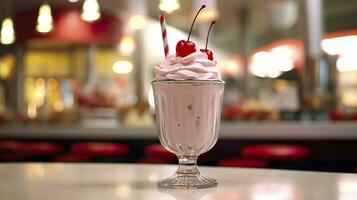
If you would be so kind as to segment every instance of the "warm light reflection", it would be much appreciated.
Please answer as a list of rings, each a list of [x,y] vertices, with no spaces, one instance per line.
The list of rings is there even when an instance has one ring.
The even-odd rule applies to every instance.
[[[229,59],[229,58],[227,59],[223,59],[218,65],[219,71],[222,72],[220,73],[225,75],[223,76],[236,76],[240,73],[241,69],[241,66],[238,60],[234,59]]]
[[[243,196],[238,190],[237,192],[233,191],[219,191],[212,194],[210,194],[206,196],[202,200],[232,200],[243,200],[245,199],[241,197]]]
[[[337,59],[336,66],[338,71],[343,72],[357,71],[357,60],[355,56],[341,56]]]
[[[286,55],[278,53],[283,50],[281,49],[273,49],[274,51],[273,52],[261,51],[254,54],[250,65],[250,70],[255,76],[262,77],[266,77],[275,78],[281,75],[283,72],[292,70],[294,67],[294,63],[292,59]]]
[[[100,12],[100,8],[98,3],[97,0],[85,0],[85,2],[83,4],[82,12],[81,16],[83,20],[90,22],[91,22],[95,21],[99,19],[101,15]]]
[[[341,96],[341,100],[344,105],[351,107],[357,107],[357,94],[356,90],[350,89],[352,90],[347,90],[343,92],[342,92]]]
[[[122,74],[127,74],[131,72],[133,68],[133,64],[129,61],[117,61],[113,64],[112,68],[115,73]]]
[[[281,46],[277,46],[271,49],[270,51],[273,55],[281,57],[290,58],[291,58],[291,59],[295,57],[297,53],[291,46],[285,45],[279,45]]]
[[[10,18],[5,18],[2,23],[2,25],[0,35],[0,40],[2,44],[12,44],[15,40],[15,33],[12,19]]]
[[[205,12],[201,12],[203,13],[201,14],[197,17],[197,21],[202,22],[209,22],[213,20],[216,20],[218,17],[218,11],[216,10],[206,10]]]
[[[80,0],[68,0],[69,2],[74,3],[78,2]]]
[[[58,100],[59,101],[54,102],[54,103],[53,107],[54,111],[58,112],[62,112],[64,109],[64,104],[62,102]]]
[[[274,90],[275,90],[280,93],[283,92],[287,91],[289,89],[289,85],[288,81],[284,80],[276,80],[274,84]],[[288,150],[283,150],[285,151],[285,156],[287,153],[291,153],[286,151]],[[277,152],[280,153],[282,153],[282,151]],[[273,149],[271,149],[274,151],[277,151]],[[285,149],[283,148],[278,148],[281,149]],[[290,147],[289,149],[291,150]]]
[[[151,86],[148,92],[148,98],[149,108],[150,112],[154,113],[155,111],[155,105],[154,96],[153,89]]]
[[[12,55],[8,54],[3,56],[0,58],[0,79],[6,80],[7,79],[11,78],[12,70],[13,70],[13,66],[15,66],[15,57]]]
[[[53,90],[57,88],[58,86],[58,81],[56,79],[52,78],[48,79],[48,88],[49,90]]]
[[[275,78],[282,74],[281,73],[281,72],[277,70],[273,65],[272,67],[272,55],[268,52],[262,51],[254,54],[253,57],[252,62],[250,66],[250,70],[255,76],[262,77],[266,77]]]
[[[45,170],[43,165],[41,164],[27,164],[25,169],[26,177],[31,180],[38,179],[40,179],[44,177],[45,175]]]
[[[9,77],[11,69],[11,66],[8,65],[4,62],[0,62],[0,79],[5,79]]]
[[[357,178],[348,177],[346,176],[342,176],[338,182],[338,200],[356,200],[357,198]]]
[[[35,101],[38,107],[43,105],[45,100],[46,91],[45,86],[46,84],[44,79],[42,78],[40,78],[36,80],[35,85],[35,91],[34,93]]]
[[[45,87],[46,84],[44,79],[42,78],[38,78],[35,83],[36,87],[42,88]]]
[[[133,37],[130,35],[123,35],[121,39],[119,45],[119,50],[122,55],[130,55],[134,52],[135,48],[135,43]]]
[[[25,99],[27,104],[34,101],[34,97],[33,94],[35,86],[35,80],[32,78],[27,77],[24,82],[25,92]]]
[[[160,0],[159,9],[165,12],[170,13],[171,13],[176,10],[180,8],[180,5],[178,0]]]
[[[31,119],[32,119],[36,118],[37,114],[37,107],[36,103],[31,102],[31,103],[28,104],[27,112],[27,116]]]
[[[64,110],[65,106],[62,98],[61,97],[61,93],[59,85],[58,80],[57,80],[53,78],[49,78],[47,82],[47,92],[46,97],[47,105],[51,108],[56,112],[61,112]]]
[[[204,3],[206,6],[206,7],[203,12],[200,13],[200,15],[198,15],[197,20],[199,22],[210,22],[217,19],[219,14],[217,6],[217,1],[215,0],[195,0],[194,3],[194,14]]]
[[[61,176],[61,172],[60,171],[62,170],[63,166],[62,164],[52,164],[50,165],[45,167],[45,173],[47,177],[56,177]]]
[[[347,36],[337,37],[333,38],[323,39],[321,43],[321,48],[327,53],[331,55],[337,55],[342,56],[355,55],[357,51],[357,36],[355,35],[349,35],[351,36]]]
[[[60,164],[52,164],[48,166],[44,166],[43,164],[31,163],[30,164],[26,164],[25,169],[25,175],[27,179],[32,180],[41,179],[46,177],[46,179],[56,177],[60,175],[60,170],[62,170],[63,166]]]
[[[159,176],[158,175],[153,173],[154,174],[149,174],[149,178],[148,176],[149,181],[154,182],[158,181],[159,180]]]
[[[36,30],[41,33],[47,33],[51,31],[52,31],[53,27],[53,20],[51,12],[51,9],[49,5],[48,4],[44,4],[40,7],[37,21]]]
[[[277,66],[278,70],[279,70],[284,72],[292,70],[294,67],[294,63],[292,59],[285,57],[275,57],[275,65]]]
[[[144,28],[145,24],[146,24],[146,20],[144,16],[142,15],[137,14],[130,16],[128,23],[128,27],[131,29],[135,30]]]
[[[278,183],[265,183],[267,184],[260,183],[262,184],[257,184],[253,186],[250,192],[251,199],[254,200],[285,200],[289,199],[290,200],[294,199],[294,191],[292,186],[288,184]]]
[[[283,45],[272,48],[270,51],[274,58],[274,65],[276,65],[280,71],[289,71],[293,69],[294,67],[294,63],[293,59],[296,58],[297,53],[295,49],[293,47],[285,45]]]
[[[118,185],[115,189],[115,192],[117,196],[121,199],[123,199],[127,198],[131,195],[132,191],[132,188],[128,185],[124,184],[120,184],[122,185]]]

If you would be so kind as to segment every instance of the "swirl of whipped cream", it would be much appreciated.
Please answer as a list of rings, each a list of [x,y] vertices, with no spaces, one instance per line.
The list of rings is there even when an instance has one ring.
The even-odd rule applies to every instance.
[[[155,79],[158,80],[168,79],[179,80],[222,80],[216,67],[217,63],[215,60],[211,61],[206,54],[199,51],[196,52],[191,54],[185,57],[176,57],[176,55],[172,55],[168,56],[160,66],[155,66],[155,72],[156,76]]]

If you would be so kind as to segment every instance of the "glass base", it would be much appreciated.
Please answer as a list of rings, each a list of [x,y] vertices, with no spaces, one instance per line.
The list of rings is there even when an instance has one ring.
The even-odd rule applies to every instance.
[[[217,186],[218,182],[217,180],[203,176],[198,173],[192,174],[186,174],[177,173],[177,172],[168,178],[158,182],[158,187],[165,188],[189,189],[196,189],[209,188]]]

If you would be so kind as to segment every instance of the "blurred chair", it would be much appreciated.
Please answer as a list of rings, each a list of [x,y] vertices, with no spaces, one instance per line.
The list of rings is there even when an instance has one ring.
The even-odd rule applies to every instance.
[[[162,145],[158,144],[152,144],[145,147],[144,152],[144,157],[137,160],[137,162],[142,163],[162,164],[166,164],[173,163],[177,160],[177,156],[174,154],[166,150]]]
[[[128,158],[124,158],[130,153],[130,150],[128,146],[124,144],[115,143],[103,142],[80,142],[82,143],[77,143],[73,145],[70,149],[71,154],[74,155],[88,156],[90,158],[94,158],[92,159],[96,161],[111,162],[126,162]]]
[[[227,159],[223,159],[218,162],[218,166],[227,167],[241,167],[258,168],[264,168],[268,167],[269,164],[268,161],[259,159],[240,158],[225,158]]]
[[[256,145],[252,145],[244,147],[241,150],[241,155],[243,158],[260,159],[268,161],[279,162],[289,162],[300,161],[310,156],[311,152],[309,148],[303,146],[291,144],[260,144]]]

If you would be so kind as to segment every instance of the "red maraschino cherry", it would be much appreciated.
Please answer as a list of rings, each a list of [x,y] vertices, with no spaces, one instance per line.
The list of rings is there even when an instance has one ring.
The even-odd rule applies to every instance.
[[[203,4],[197,13],[191,25],[190,31],[187,40],[181,40],[177,43],[176,48],[176,55],[180,57],[184,57],[192,53],[196,52],[196,48],[194,43],[191,41],[189,41],[193,26],[196,19],[201,10],[207,6]]]
[[[207,54],[209,60],[213,60],[213,55],[212,51],[208,50],[207,48],[208,42],[210,31],[213,25],[214,23],[215,25],[215,21],[212,21],[211,25],[210,26],[207,34],[206,43],[205,49],[200,49],[200,51]]]

